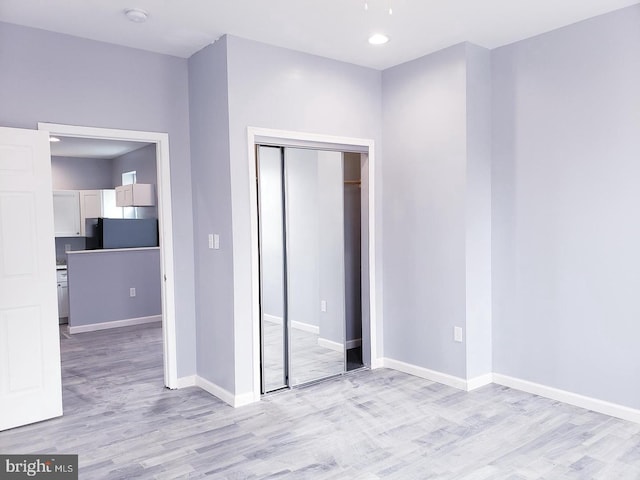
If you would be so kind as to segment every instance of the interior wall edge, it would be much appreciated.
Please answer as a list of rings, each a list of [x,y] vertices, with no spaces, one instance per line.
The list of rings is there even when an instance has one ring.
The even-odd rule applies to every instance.
[[[196,381],[197,375],[191,375],[183,377],[179,377],[176,382],[175,388],[178,389],[196,386]]]
[[[214,383],[201,377],[196,375],[195,378],[195,385],[209,393],[230,406],[236,408],[250,404],[257,401],[253,392],[249,392],[241,394],[234,394]]]

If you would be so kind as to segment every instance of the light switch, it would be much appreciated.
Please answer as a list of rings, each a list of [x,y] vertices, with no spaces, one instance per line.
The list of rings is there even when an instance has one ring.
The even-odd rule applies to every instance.
[[[211,249],[219,249],[220,247],[220,243],[219,234],[208,234],[208,248]]]
[[[130,297],[135,297],[136,295],[136,289],[133,287],[131,287],[130,290]]]

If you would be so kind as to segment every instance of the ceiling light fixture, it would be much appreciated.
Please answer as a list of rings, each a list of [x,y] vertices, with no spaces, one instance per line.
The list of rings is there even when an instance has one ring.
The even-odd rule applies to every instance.
[[[373,35],[368,39],[369,43],[373,45],[381,45],[385,44],[389,41],[389,37],[383,34],[378,33]]]
[[[49,138],[49,142],[51,143],[60,142],[60,138],[55,137],[51,136]]]
[[[147,12],[141,9],[135,8],[125,9],[124,13],[129,20],[136,23],[143,23],[147,20],[148,16],[149,16]]]

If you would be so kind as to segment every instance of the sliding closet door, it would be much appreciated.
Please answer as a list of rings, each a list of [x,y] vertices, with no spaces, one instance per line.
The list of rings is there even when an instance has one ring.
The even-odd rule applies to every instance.
[[[283,164],[283,148],[260,146],[257,158],[259,215],[260,286],[262,377],[262,392],[266,393],[288,386],[286,335],[286,287],[285,266],[284,203]]]
[[[288,333],[289,337],[289,385],[294,386],[345,372],[345,305],[343,164],[342,153],[292,148],[285,148],[284,159],[285,197],[286,269]]]
[[[259,146],[257,158],[259,217],[260,299],[261,331],[262,392],[267,393],[283,388],[296,386],[346,372],[347,350],[349,354],[349,370],[362,366],[360,342],[361,332],[360,284],[359,157],[345,161],[343,153],[308,149]],[[345,290],[350,296],[345,300]]]

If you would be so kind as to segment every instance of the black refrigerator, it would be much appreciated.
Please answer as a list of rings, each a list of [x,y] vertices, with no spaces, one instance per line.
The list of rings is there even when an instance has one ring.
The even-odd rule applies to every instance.
[[[87,219],[86,228],[86,249],[106,249],[129,248],[154,247],[159,245],[158,226],[158,222],[156,218],[142,219],[96,218],[98,219]]]

